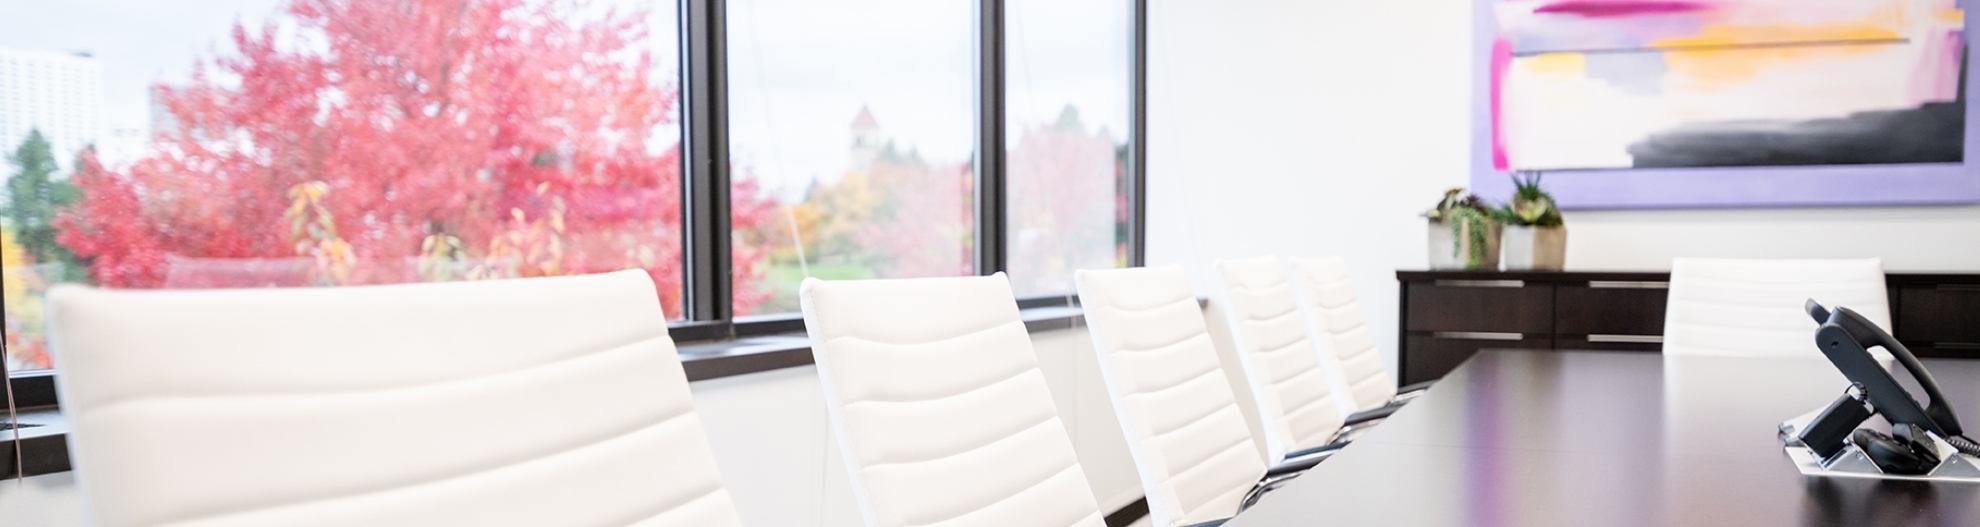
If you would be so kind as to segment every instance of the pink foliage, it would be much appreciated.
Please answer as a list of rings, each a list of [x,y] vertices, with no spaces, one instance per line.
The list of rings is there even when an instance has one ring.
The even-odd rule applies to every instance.
[[[90,273],[100,284],[123,287],[164,286],[167,258],[294,258],[285,192],[299,184],[321,180],[331,188],[325,200],[339,232],[359,257],[353,283],[404,282],[406,263],[421,256],[428,235],[455,236],[473,257],[511,229],[513,212],[543,219],[557,200],[566,204],[561,272],[586,273],[641,267],[654,277],[668,315],[678,315],[681,295],[680,150],[651,153],[645,140],[671,121],[678,94],[651,79],[644,14],[598,11],[581,0],[412,0],[406,1],[294,0],[285,12],[303,33],[320,38],[322,47],[278,40],[273,20],[256,31],[236,25],[231,39],[239,54],[221,59],[211,69],[238,83],[221,83],[203,67],[189,87],[157,89],[179,128],[156,137],[156,152],[120,173],[89,163],[76,176],[85,198],[64,218],[60,242],[93,262]],[[736,223],[750,226],[768,215],[768,205],[739,190]],[[735,267],[749,270],[763,255],[738,252]],[[738,299],[761,299],[752,284],[738,284]]]
[[[1055,125],[1042,125],[1026,130],[1007,158],[1009,165],[1010,251],[1007,262],[1014,289],[1021,295],[1036,293],[1071,293],[1071,272],[1084,268],[1118,267],[1115,225],[1125,211],[1117,187],[1119,172],[1114,142],[1105,132],[1088,134],[1075,119]]]

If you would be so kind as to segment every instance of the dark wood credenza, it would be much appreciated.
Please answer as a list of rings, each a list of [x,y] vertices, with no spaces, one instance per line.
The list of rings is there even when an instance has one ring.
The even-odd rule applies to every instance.
[[[1661,348],[1669,272],[1511,271],[1397,271],[1401,285],[1398,368],[1404,385],[1439,378],[1483,348],[1506,348],[1610,350],[1658,352]],[[1980,358],[1980,273],[1893,273],[1886,274],[1895,336],[1920,357]]]

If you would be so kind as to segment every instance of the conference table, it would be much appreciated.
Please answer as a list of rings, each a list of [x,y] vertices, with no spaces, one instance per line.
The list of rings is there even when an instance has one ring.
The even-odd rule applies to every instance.
[[[1785,453],[1776,432],[1780,422],[1825,406],[1849,385],[1811,346],[1809,358],[1668,357],[1655,353],[1492,349],[1478,354],[1346,448],[1227,523],[1226,527],[1301,526],[1831,526],[1980,526],[1980,484],[1802,476]],[[1968,429],[1980,427],[1980,361],[1930,358],[1924,361]]]

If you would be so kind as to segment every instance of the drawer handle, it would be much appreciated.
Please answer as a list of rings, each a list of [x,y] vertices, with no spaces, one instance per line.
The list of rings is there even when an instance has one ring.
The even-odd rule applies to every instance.
[[[1587,287],[1598,289],[1669,289],[1669,282],[1627,281],[1590,281]]]
[[[1624,335],[1602,334],[1589,334],[1586,340],[1591,343],[1628,343],[1661,344],[1664,340],[1661,335]]]
[[[1479,287],[1502,288],[1520,288],[1525,286],[1525,282],[1520,280],[1435,280],[1433,285],[1455,287]]]
[[[1524,339],[1523,333],[1488,332],[1434,332],[1431,337],[1442,339],[1483,340],[1508,341],[1515,341]]]

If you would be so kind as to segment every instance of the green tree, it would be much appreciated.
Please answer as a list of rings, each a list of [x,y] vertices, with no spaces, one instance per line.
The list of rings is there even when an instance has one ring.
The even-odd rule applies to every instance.
[[[56,242],[56,229],[51,225],[61,209],[74,202],[80,193],[69,181],[52,179],[58,169],[52,146],[38,130],[31,130],[28,136],[7,159],[17,170],[6,181],[8,196],[5,213],[9,228],[13,230],[25,255],[37,263],[61,262],[68,265],[65,272],[73,273],[81,269],[74,255]]]

